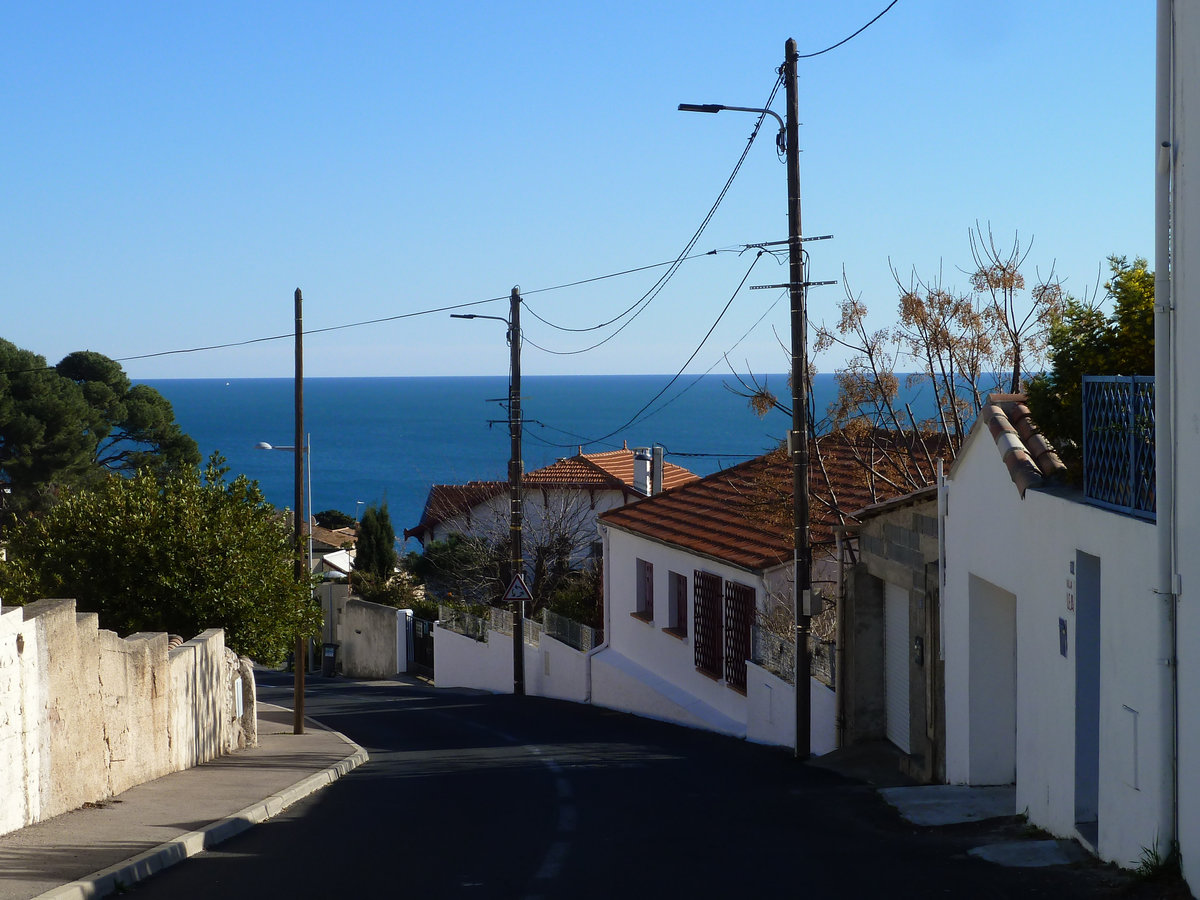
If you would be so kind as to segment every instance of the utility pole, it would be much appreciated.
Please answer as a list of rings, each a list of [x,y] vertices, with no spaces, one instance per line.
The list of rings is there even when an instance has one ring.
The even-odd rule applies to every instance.
[[[297,582],[307,584],[311,574],[305,571],[303,548],[304,540],[304,458],[303,383],[303,324],[301,291],[299,287],[294,292],[295,312],[294,434],[294,505],[295,577]],[[294,652],[294,709],[293,730],[296,735],[304,734],[304,705],[305,671],[307,665],[306,636],[297,634]]]
[[[789,281],[792,369],[792,429],[789,437],[792,465],[793,496],[795,661],[795,757],[805,759],[811,755],[811,697],[809,679],[810,663],[808,642],[811,625],[811,551],[809,525],[809,453],[806,278],[803,257],[798,129],[799,104],[797,78],[798,51],[795,39],[786,40],[783,71],[786,93],[786,165],[787,173],[790,276]]]
[[[510,541],[512,578],[523,576],[523,545],[522,541],[523,501],[522,419],[521,406],[521,362],[520,295],[518,286],[511,290],[508,340],[510,347],[510,363],[509,420],[511,447],[509,468],[510,510]],[[522,697],[525,693],[524,658],[524,600],[516,599],[513,610],[513,639],[514,695]]]

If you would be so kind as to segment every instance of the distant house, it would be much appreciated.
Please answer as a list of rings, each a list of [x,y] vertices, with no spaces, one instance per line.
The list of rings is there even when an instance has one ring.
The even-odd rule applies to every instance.
[[[600,515],[604,552],[605,647],[592,657],[592,698],[596,704],[770,743],[794,744],[793,687],[770,671],[775,656],[789,657],[793,571],[791,462],[782,449],[689,484]],[[813,586],[831,598],[836,597],[838,573],[837,530],[854,520],[843,510],[863,507],[880,497],[898,493],[894,481],[864,466],[881,448],[878,434],[858,440],[835,434],[812,444],[810,476],[811,539],[814,551]],[[827,752],[835,747],[834,696],[831,686],[810,678],[813,752]],[[815,618],[814,630],[832,638],[832,614]]]
[[[314,574],[320,574],[327,578],[347,577],[353,566],[357,536],[355,529],[351,528],[328,529],[314,523],[309,524],[312,542],[312,561]]]
[[[627,445],[619,450],[586,454],[581,451],[574,456],[523,474],[525,531],[535,537],[539,532],[551,530],[570,535],[580,546],[590,547],[594,539],[596,515],[650,494],[657,480],[664,491],[696,479],[696,475],[682,467],[659,460],[661,476],[655,474],[654,455],[650,450],[630,450]],[[507,481],[474,481],[459,485],[433,484],[418,524],[404,531],[404,539],[415,538],[424,546],[457,534],[500,540],[507,537],[510,511]]]

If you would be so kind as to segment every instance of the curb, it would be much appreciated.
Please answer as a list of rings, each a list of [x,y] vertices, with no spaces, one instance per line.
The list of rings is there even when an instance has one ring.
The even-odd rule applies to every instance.
[[[368,752],[340,732],[324,729],[354,748],[354,752],[337,763],[222,819],[213,822],[201,829],[186,833],[126,860],[40,894],[31,900],[90,900],[106,896],[134,884],[221,843],[280,813],[296,802],[327,786],[369,759]]]

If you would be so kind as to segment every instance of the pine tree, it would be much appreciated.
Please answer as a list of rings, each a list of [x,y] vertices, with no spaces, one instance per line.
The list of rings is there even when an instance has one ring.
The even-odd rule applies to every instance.
[[[385,581],[393,575],[397,561],[395,546],[395,533],[391,523],[386,500],[378,506],[370,505],[364,512],[360,523],[356,548],[355,570],[366,572]]]

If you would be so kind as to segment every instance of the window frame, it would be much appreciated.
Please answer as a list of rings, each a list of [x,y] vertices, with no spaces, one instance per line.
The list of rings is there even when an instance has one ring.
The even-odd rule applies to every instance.
[[[635,560],[635,608],[631,615],[636,618],[648,623],[654,623],[654,564],[638,556]]]
[[[668,571],[668,626],[663,630],[676,637],[685,638],[688,634],[688,594],[689,586],[688,579],[685,574],[673,571]]]

